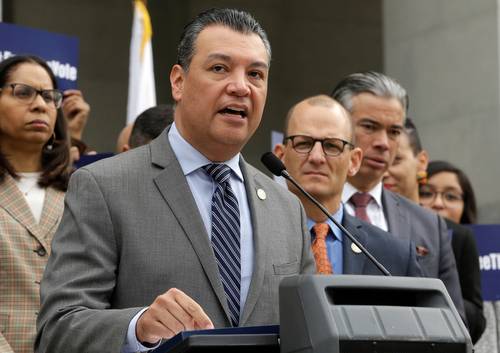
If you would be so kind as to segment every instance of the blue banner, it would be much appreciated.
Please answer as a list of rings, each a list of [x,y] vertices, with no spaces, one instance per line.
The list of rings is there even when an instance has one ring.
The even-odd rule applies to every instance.
[[[483,300],[488,301],[496,301],[500,300],[500,225],[472,225],[471,227],[475,233],[479,254],[479,259],[481,274],[481,283]]]
[[[49,65],[53,70],[58,82],[59,89],[63,90],[77,87],[79,47],[79,41],[76,37],[35,29],[4,23],[0,23],[0,61],[14,55],[36,55],[46,60]]]

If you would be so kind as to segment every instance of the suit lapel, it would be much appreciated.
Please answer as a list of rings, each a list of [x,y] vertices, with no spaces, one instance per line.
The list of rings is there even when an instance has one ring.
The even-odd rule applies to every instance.
[[[343,274],[363,274],[363,270],[367,259],[365,255],[361,253],[355,253],[352,249],[353,242],[344,234],[343,239],[344,244],[343,249]],[[369,239],[363,228],[362,224],[354,217],[349,216],[345,210],[342,223],[347,230],[353,234],[360,243],[366,248],[366,245]]]
[[[267,262],[267,248],[265,238],[265,229],[273,229],[269,223],[273,221],[269,215],[272,211],[268,202],[257,197],[257,190],[262,189],[266,191],[264,187],[259,183],[257,175],[251,172],[252,168],[240,157],[240,165],[245,181],[245,187],[251,215],[255,258],[254,259],[254,265],[251,282],[245,305],[239,325],[244,325],[251,313],[261,292],[265,274],[265,265]]]
[[[383,189],[382,194],[382,200],[384,213],[387,220],[388,226],[388,231],[395,236],[402,238],[409,239],[410,233],[409,235],[408,229],[410,229],[410,220],[409,216],[406,211],[400,205],[397,196],[390,191]]]
[[[229,321],[227,302],[222,284],[220,279],[216,262],[208,236],[199,211],[181,167],[171,148],[168,138],[168,128],[161,135],[150,144],[152,159],[153,164],[163,169],[154,179],[155,184],[174,215],[179,222],[195,251],[212,287],[218,298]]]
[[[45,238],[45,235],[37,223],[22,193],[18,188],[14,180],[10,175],[6,175],[2,188],[0,188],[0,206],[17,221],[28,230],[29,233],[34,237],[48,250],[48,244]]]
[[[42,237],[46,242],[49,234],[51,234],[62,216],[64,205],[63,201],[64,193],[49,187],[46,190],[44,204],[40,221],[38,225],[39,232]]]

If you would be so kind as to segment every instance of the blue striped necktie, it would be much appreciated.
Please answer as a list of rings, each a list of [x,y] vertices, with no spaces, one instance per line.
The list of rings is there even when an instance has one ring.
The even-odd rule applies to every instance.
[[[240,286],[241,279],[240,246],[240,220],[238,202],[232,190],[229,182],[231,170],[226,164],[210,164],[202,167],[212,178],[217,185],[212,197],[211,212],[212,223],[211,238],[212,245],[219,271],[220,276],[225,292],[229,308],[231,321],[233,326],[238,326],[240,310]]]

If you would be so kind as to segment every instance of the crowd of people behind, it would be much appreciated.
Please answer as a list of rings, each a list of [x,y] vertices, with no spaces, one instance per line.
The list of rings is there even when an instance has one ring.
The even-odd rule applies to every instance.
[[[95,153],[82,139],[91,108],[79,90],[58,91],[55,75],[43,60],[33,56],[15,56],[0,62],[0,353],[45,352],[101,352],[103,342],[115,352],[143,351],[157,347],[160,341],[184,329],[277,323],[277,281],[283,276],[297,273],[354,274],[381,274],[361,259],[339,230],[290,184],[286,192],[243,160],[240,152],[259,124],[265,100],[271,51],[265,32],[248,13],[218,8],[200,14],[184,31],[179,48],[179,61],[171,72],[172,95],[177,105],[161,105],[148,109],[120,133],[115,157],[75,171],[74,163],[83,156]],[[345,228],[354,229],[363,244],[395,275],[435,277],[443,281],[475,344],[486,328],[480,284],[478,252],[473,232],[464,225],[478,222],[473,186],[463,171],[448,161],[432,161],[423,147],[414,121],[407,117],[407,92],[397,81],[381,73],[370,71],[347,75],[330,94],[305,98],[291,107],[285,119],[284,140],[273,150],[290,172]],[[279,212],[264,203],[281,204]],[[157,237],[166,229],[167,243]],[[262,233],[277,234],[262,241]],[[159,256],[171,257],[177,260],[159,260]],[[139,244],[151,242],[144,251]],[[214,117],[206,115],[215,106]],[[279,233],[292,234],[282,240]],[[233,253],[228,261],[222,253]]]

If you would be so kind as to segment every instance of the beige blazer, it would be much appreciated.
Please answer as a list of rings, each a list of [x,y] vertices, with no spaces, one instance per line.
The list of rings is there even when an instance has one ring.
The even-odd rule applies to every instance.
[[[23,195],[16,185],[12,177],[8,175],[0,185],[0,353],[24,353],[33,352],[36,316],[39,309],[39,288],[41,279],[49,254],[51,241],[63,212],[63,203],[64,193],[51,188],[47,188],[41,219],[38,225]]]

